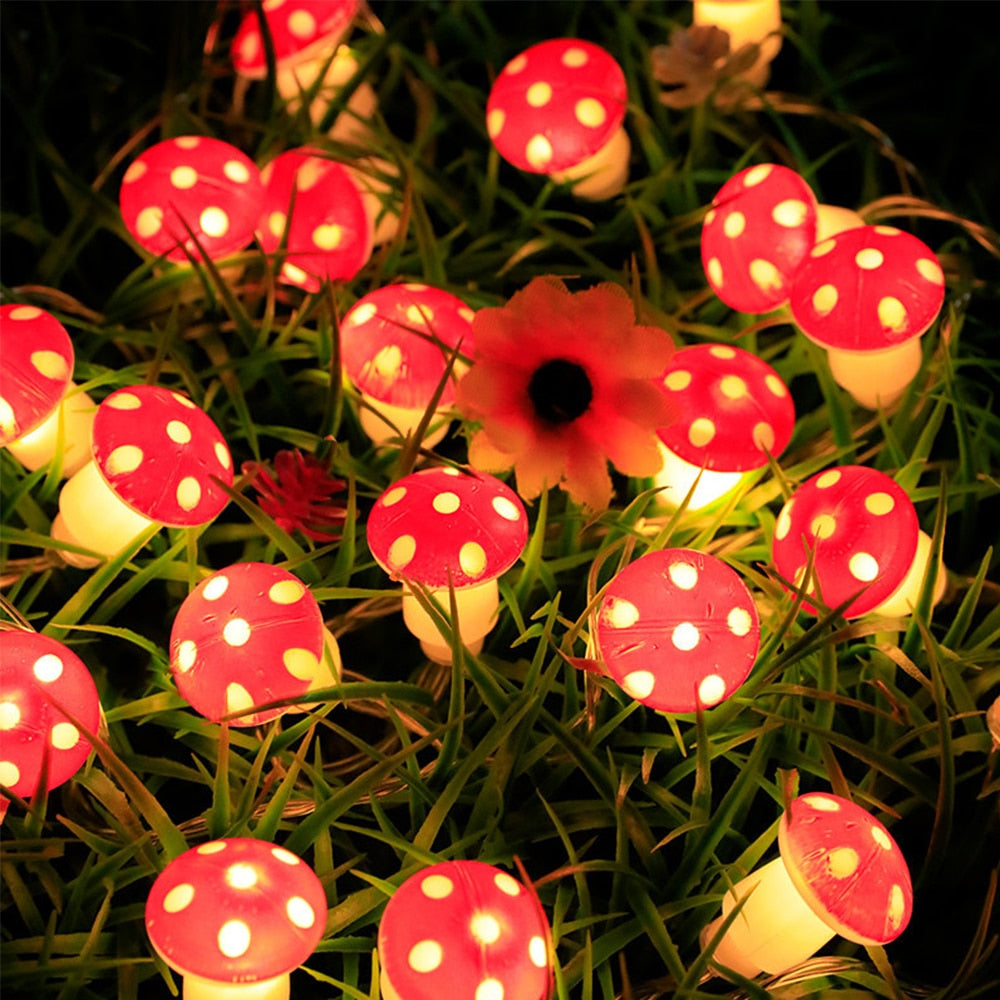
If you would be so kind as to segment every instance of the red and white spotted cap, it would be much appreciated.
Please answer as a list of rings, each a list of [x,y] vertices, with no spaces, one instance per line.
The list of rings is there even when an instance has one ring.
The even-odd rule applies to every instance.
[[[933,251],[917,237],[890,226],[860,226],[840,233],[814,246],[794,276],[789,303],[794,319],[805,335],[824,347],[860,352],[886,350],[924,333],[939,313],[944,300],[945,286],[943,271]]]
[[[205,412],[183,395],[158,386],[138,385],[113,391],[98,407],[93,429],[93,455],[96,466],[112,491],[127,505],[150,520],[169,526],[180,527],[204,524],[216,517],[229,501],[226,492],[213,481],[213,477],[230,486],[234,480],[231,455],[219,429]]]
[[[517,880],[499,868],[478,861],[448,861],[429,866],[404,881],[387,903],[378,931],[378,948],[382,979],[382,995],[387,1000],[525,1000],[545,1000],[550,991],[552,975],[550,928],[536,897]]]
[[[325,926],[327,905],[323,885],[311,868],[292,852],[264,841],[250,838],[230,838],[213,841],[185,851],[168,864],[154,882],[146,902],[145,923],[153,949],[177,972],[221,984],[247,984],[286,975],[309,958],[321,939]]]
[[[597,612],[596,638],[607,672],[632,698],[655,710],[674,713],[694,712],[699,706],[712,707],[733,694],[751,672],[759,644],[760,632],[758,615],[751,594],[737,573],[718,558],[690,549],[679,548],[650,551],[629,564],[609,583]]]
[[[738,311],[755,314],[769,312],[788,301],[794,275],[814,244],[817,224],[817,200],[807,182],[795,171],[780,165],[765,163],[746,168],[727,181],[716,195],[704,220],[701,237],[701,252],[704,271],[713,290],[724,303]]]
[[[358,0],[264,0],[262,8],[273,46],[276,64],[280,65],[299,60],[306,60],[336,47],[348,31],[360,5]],[[263,79],[267,73],[266,52],[256,8],[245,14],[236,31],[231,50],[234,67],[239,74],[250,79]]]
[[[376,562],[393,578],[406,578],[435,589],[470,587],[500,576],[517,561],[527,540],[527,516],[523,505],[515,493],[497,478],[485,473],[465,473],[449,466],[419,470],[396,481],[378,497],[367,522],[367,543]]]
[[[474,339],[471,323],[475,312],[460,299],[445,290],[421,284],[406,283],[386,286],[363,295],[345,314],[340,324],[341,358],[345,372],[358,389],[380,402],[405,407],[426,407],[444,374],[451,354],[456,347],[467,358],[472,354]],[[441,406],[450,404],[454,397],[454,385],[449,380],[440,397]]]
[[[281,273],[282,280],[310,292],[318,291],[323,280],[348,280],[354,277],[369,259],[374,243],[374,229],[360,193],[346,166],[303,147],[280,154],[262,170],[265,187],[263,209],[258,220],[258,239],[264,252],[270,254],[277,252],[288,230]]]
[[[885,473],[863,466],[841,466],[815,475],[801,485],[783,507],[776,522],[772,548],[773,565],[781,576],[799,586],[803,585],[811,551],[815,552],[810,593],[818,593],[826,606],[834,607],[858,594],[842,613],[849,619],[868,613],[893,593],[909,571],[917,551],[919,524],[914,506],[904,490]],[[815,609],[806,601],[804,608],[815,613]]]
[[[488,133],[500,155],[521,170],[546,174],[567,170],[587,159],[608,143],[623,123],[627,99],[625,75],[616,60],[602,47],[580,39],[564,38],[544,41],[530,47],[509,61],[496,79],[488,97],[486,119]]]
[[[859,805],[835,794],[812,792],[794,798],[781,818],[778,834],[781,859],[795,887],[812,910],[839,935],[861,945],[883,945],[900,936],[911,918],[913,898],[911,879],[905,857],[883,824]]]
[[[0,446],[5,446],[27,434],[43,422],[58,406],[71,380],[74,362],[73,347],[67,331],[54,316],[36,306],[19,304],[0,305]]]
[[[177,262],[188,261],[188,254],[197,259],[203,251],[212,261],[224,258],[246,247],[252,240],[260,209],[263,187],[257,166],[241,151],[228,143],[210,137],[188,135],[162,141],[148,149],[132,162],[125,172],[119,194],[119,203],[125,226],[140,245],[150,253]]]
[[[767,455],[776,456],[784,450],[794,429],[795,416],[793,400],[787,386],[771,366],[750,352],[723,344],[703,344],[684,348],[674,353],[661,379],[667,396],[675,402],[675,411],[683,416],[669,426],[658,430],[657,434],[670,451],[692,465],[716,471],[741,472],[767,465]]]
[[[199,713],[212,721],[276,700],[303,695],[320,672],[325,649],[322,614],[314,597],[300,580],[284,569],[263,563],[249,562],[231,565],[206,577],[184,600],[174,620],[170,641],[170,664],[179,692]],[[260,725],[284,713],[288,708],[278,707],[230,719],[234,726]]]
[[[96,686],[86,666],[70,649],[54,639],[34,632],[18,630],[0,630],[0,783],[23,798],[29,797],[36,791],[46,753],[48,757],[47,789],[51,790],[69,779],[81,768],[89,755],[91,744],[60,709],[64,709],[93,733],[97,731],[100,720],[100,704]],[[0,797],[0,818],[8,801]]]

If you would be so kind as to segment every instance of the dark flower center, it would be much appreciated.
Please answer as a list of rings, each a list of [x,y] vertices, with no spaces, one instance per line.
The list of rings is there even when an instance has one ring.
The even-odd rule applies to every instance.
[[[532,374],[527,391],[539,419],[550,424],[558,425],[571,422],[587,411],[593,398],[592,385],[583,367],[576,363],[562,359],[552,359],[544,363]]]

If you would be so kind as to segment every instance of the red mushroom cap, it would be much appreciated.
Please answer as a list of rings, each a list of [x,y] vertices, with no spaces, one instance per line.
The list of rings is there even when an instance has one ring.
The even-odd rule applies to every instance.
[[[807,793],[792,800],[780,821],[778,834],[781,858],[794,885],[811,909],[839,935],[858,944],[883,945],[899,937],[911,918],[913,896],[909,870],[902,852],[882,823],[857,804],[831,793]]]
[[[300,580],[283,569],[263,563],[251,562],[232,565],[208,576],[186,597],[175,618],[170,637],[170,665],[180,693],[197,711],[211,721],[270,701],[303,695],[319,672],[324,653],[324,632],[322,616],[316,600]],[[247,726],[261,724],[282,714],[287,708],[274,708],[232,719],[232,725]]]
[[[817,201],[807,182],[793,170],[779,165],[765,163],[747,168],[733,176],[718,192],[704,221],[701,238],[701,251],[704,270],[710,285],[718,297],[733,309],[755,314],[773,310],[788,300],[793,277],[815,242],[817,219]]]
[[[386,907],[378,930],[378,948],[382,974],[399,998],[416,1000],[546,1000],[551,982],[550,929],[535,896],[510,874],[478,861],[449,861],[432,865],[411,876],[396,890]]]
[[[5,446],[27,434],[43,422],[59,404],[71,380],[74,361],[73,347],[67,331],[54,316],[35,306],[18,304],[0,305],[0,446]]]
[[[458,348],[465,356],[471,356],[474,338],[471,323],[475,312],[460,299],[444,290],[424,285],[408,283],[386,286],[364,295],[345,314],[340,326],[342,364],[348,376],[360,390],[379,401],[403,407],[425,407],[441,380],[453,349]],[[449,380],[440,397],[440,405],[448,405],[454,398],[453,384]]]
[[[203,524],[213,519],[226,505],[229,496],[213,480],[213,476],[230,486],[233,481],[232,459],[222,435],[210,417],[186,397],[162,387],[139,385],[116,390],[99,405],[93,428],[93,456],[99,470],[113,492],[132,509],[157,523],[179,527]]]
[[[97,731],[100,720],[100,704],[96,686],[86,666],[70,649],[54,639],[37,633],[17,630],[0,631],[0,782],[22,797],[28,797],[34,793],[40,775],[44,756],[48,753],[48,788],[52,789],[72,777],[87,760],[91,744],[66,717],[60,707],[69,712],[92,733]]]
[[[760,633],[757,611],[749,591],[737,573],[715,556],[681,548],[650,551],[624,568],[609,584],[598,610],[596,637],[608,674],[631,696],[654,710],[676,713],[693,712],[698,706],[711,707],[733,694],[750,673],[758,650]]]
[[[761,467],[767,463],[767,455],[776,456],[783,451],[791,437],[795,420],[794,404],[788,388],[771,366],[750,352],[723,344],[704,344],[681,349],[673,355],[662,378],[667,395],[676,402],[675,410],[683,416],[668,427],[657,430],[658,436],[673,453],[692,465],[718,471],[741,472]]]
[[[512,490],[495,477],[482,473],[464,473],[448,466],[421,470],[396,481],[377,500],[367,522],[367,539],[374,559],[392,577],[405,577],[435,589],[469,587],[500,576],[519,558],[527,539],[527,517],[522,502]]]
[[[264,0],[262,7],[272,42],[276,64],[308,58],[335,47],[346,33],[360,6],[359,0]],[[240,75],[253,79],[264,79],[267,70],[266,51],[261,34],[259,17],[256,10],[250,10],[244,16],[234,37],[231,50],[234,66]]]
[[[280,154],[261,171],[265,186],[262,214],[258,221],[258,236],[262,249],[269,254],[277,252],[287,229],[287,240],[281,275],[284,281],[311,292],[318,291],[322,280],[350,280],[364,266],[372,252],[374,236],[373,224],[365,209],[363,199],[348,170],[344,165],[306,149],[296,149]]]
[[[863,466],[843,466],[817,474],[802,484],[782,509],[776,522],[772,551],[775,568],[786,579],[801,585],[808,566],[810,550],[814,549],[813,586],[828,607],[835,607],[865,588],[842,612],[846,618],[856,617],[869,612],[890,596],[907,574],[917,552],[919,525],[914,506],[902,488],[886,474]],[[807,610],[816,610],[806,603]]]
[[[227,838],[203,844],[178,855],[157,877],[146,900],[145,921],[151,943],[158,954],[182,975],[195,975],[210,981],[230,984],[255,982],[290,973],[313,953],[323,934],[327,909],[324,887],[312,869],[288,850],[253,838]]]
[[[190,135],[165,140],[151,147],[134,160],[125,172],[119,194],[119,202],[125,226],[140,245],[150,253],[180,262],[199,255],[198,245],[211,260],[221,259],[246,247],[252,240],[263,194],[263,187],[257,166],[241,151],[228,143],[208,137]]]
[[[628,92],[623,71],[613,57],[601,47],[581,39],[565,38],[544,41],[530,47],[508,62],[494,83],[487,101],[486,128],[500,155],[521,170],[547,174],[565,170],[587,159],[606,144],[623,123]]]
[[[925,332],[941,310],[945,292],[944,275],[934,252],[918,238],[891,226],[860,226],[840,233],[814,246],[794,276],[789,303],[793,317],[805,335],[825,347],[856,351],[877,351],[893,347]]]

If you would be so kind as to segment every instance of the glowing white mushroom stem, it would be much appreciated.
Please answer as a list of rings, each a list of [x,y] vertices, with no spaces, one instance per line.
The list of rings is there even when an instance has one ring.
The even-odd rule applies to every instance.
[[[694,25],[712,25],[726,31],[730,38],[730,53],[735,52],[744,46],[753,43],[761,44],[761,52],[755,64],[739,76],[756,86],[762,87],[766,84],[769,74],[769,65],[782,46],[780,0],[694,0],[693,21]]]
[[[624,128],[620,128],[598,151],[575,165],[563,171],[553,172],[550,176],[557,184],[571,183],[574,196],[590,200],[606,200],[620,193],[624,187],[628,177],[631,148],[630,140]]]
[[[183,1000],[290,1000],[290,974],[285,974],[258,982],[229,984],[212,981],[190,974],[184,975],[182,993]]]
[[[817,916],[795,888],[782,859],[778,857],[738,882],[723,899],[721,916],[706,927],[701,934],[701,947],[706,947],[739,900],[746,897],[744,904],[714,950],[712,964],[726,967],[748,978],[753,978],[761,972],[780,973],[805,961],[835,936],[835,931]]]
[[[90,437],[96,409],[96,404],[86,393],[78,390],[71,382],[59,405],[39,426],[5,447],[31,472],[50,462],[55,455],[61,436],[62,444],[62,471],[64,476],[71,476],[90,459]]]
[[[895,347],[876,352],[857,352],[834,348],[827,348],[828,360],[834,380],[851,395],[860,406],[873,410],[890,406],[900,398],[919,371],[922,360],[920,337],[914,337]]]
[[[932,553],[932,539],[921,530],[918,535],[917,549],[912,565],[903,580],[891,595],[873,609],[873,613],[889,617],[908,616],[917,605]],[[932,595],[932,607],[941,601],[944,594],[947,582],[946,571],[943,563],[939,563]]]
[[[481,650],[484,638],[494,626],[499,602],[498,584],[495,578],[476,585],[454,590],[457,621],[453,623],[464,646],[476,655]],[[435,618],[430,615],[411,590],[404,588],[402,608],[404,621],[411,633],[418,639],[426,656],[434,662],[445,664],[452,662],[452,650],[445,640]],[[448,590],[430,590],[430,594],[441,606],[447,615],[450,607],[450,594]]]
[[[362,428],[376,447],[384,446],[399,436],[406,437],[416,430],[424,415],[424,409],[404,407],[380,401],[362,391],[360,394],[363,405],[359,408],[359,417]],[[431,448],[443,439],[450,423],[448,407],[435,411],[421,444],[426,448]]]
[[[708,506],[728,493],[736,487],[746,473],[740,472],[723,472],[701,468],[681,458],[661,443],[660,448],[664,464],[654,478],[654,484],[662,489],[657,500],[664,506],[675,509],[688,497],[688,510],[696,511]]]

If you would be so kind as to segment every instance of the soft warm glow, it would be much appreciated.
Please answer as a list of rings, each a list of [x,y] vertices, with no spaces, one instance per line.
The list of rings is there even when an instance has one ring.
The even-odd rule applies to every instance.
[[[834,380],[851,395],[860,406],[874,410],[880,406],[886,408],[898,400],[919,371],[922,359],[920,338],[914,337],[895,347],[876,352],[860,352],[831,348],[827,349],[829,365]]]
[[[698,25],[715,26],[729,33],[730,41],[730,53],[734,52],[748,44],[757,43],[761,44],[761,54],[752,68],[741,76],[756,86],[763,87],[769,75],[769,63],[774,59],[781,47],[782,39],[780,34],[773,34],[781,30],[781,14],[779,0],[694,0],[693,24]]]
[[[750,979],[762,972],[777,974],[802,963],[835,936],[834,931],[811,910],[794,886],[780,856],[737,883],[723,899],[721,916],[707,926],[701,934],[702,948],[706,947],[738,900],[746,896],[746,901],[713,953],[713,964],[727,967]]]
[[[630,141],[624,128],[620,128],[603,147],[589,157],[569,169],[551,174],[552,179],[558,183],[571,183],[574,196],[590,200],[604,200],[615,196],[623,189],[628,177],[629,160],[631,149]]]
[[[713,503],[734,489],[746,474],[742,472],[722,472],[700,468],[686,461],[661,444],[660,449],[664,459],[662,468],[654,478],[654,485],[662,488],[657,497],[658,503],[673,509],[679,507],[686,497],[690,497],[687,510],[697,511]]]
[[[907,616],[911,614],[918,601],[932,553],[932,540],[925,532],[920,531],[918,536],[917,551],[912,564],[904,579],[892,594],[875,608],[872,613],[892,617]],[[932,606],[940,602],[945,592],[947,580],[944,564],[939,562],[932,595]]]
[[[89,460],[91,432],[97,405],[85,392],[78,391],[71,382],[59,406],[38,427],[7,445],[7,449],[28,469],[33,471],[49,463],[55,455],[61,433],[62,437],[62,471],[64,476],[71,476]]]
[[[414,432],[422,419],[425,411],[424,407],[414,408],[398,406],[377,400],[362,391],[361,398],[363,404],[359,409],[361,427],[376,446],[382,446],[401,436],[405,437]],[[449,415],[450,407],[436,410],[432,417],[425,435],[421,442],[423,447],[431,448],[444,438],[450,423]]]
[[[183,981],[182,996],[183,1000],[290,1000],[290,976],[285,974],[272,978],[250,983],[225,983],[208,980],[194,975],[185,975]]]
[[[863,218],[854,210],[839,206],[827,204],[819,204],[817,210],[817,226],[815,243],[818,244],[846,230],[865,225]]]
[[[493,578],[477,585],[454,590],[459,635],[464,646],[472,652],[477,653],[481,650],[484,638],[495,624],[499,601],[497,580]],[[411,633],[420,640],[421,647],[428,658],[437,663],[451,663],[452,651],[434,620],[410,591],[404,589],[402,610],[404,621]],[[433,590],[429,592],[448,616],[450,605],[450,595],[448,590]]]

